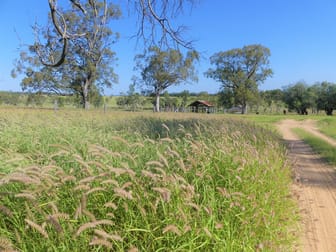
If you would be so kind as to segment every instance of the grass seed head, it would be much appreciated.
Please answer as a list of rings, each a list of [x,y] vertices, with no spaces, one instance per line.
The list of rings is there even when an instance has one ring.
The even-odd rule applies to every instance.
[[[112,249],[113,247],[112,248],[112,243],[108,241],[105,239],[103,239],[93,238],[89,244],[91,246],[103,246],[107,248],[108,249]]]
[[[105,188],[101,187],[96,187],[91,189],[85,193],[87,196],[93,193],[98,192],[106,192],[107,190]]]
[[[173,233],[179,236],[181,235],[181,231],[176,226],[172,224],[171,224],[167,226],[163,229],[163,232],[162,230],[163,234],[168,233]]]
[[[69,175],[61,178],[62,182],[62,183],[71,182],[75,182],[76,181],[76,177],[72,175]]]
[[[44,228],[43,227],[28,219],[25,219],[25,221],[28,225],[39,233],[44,237],[48,239],[48,235]]]
[[[58,218],[56,218],[51,215],[49,217],[48,215],[47,221],[56,229],[57,233],[61,234],[63,233],[63,229],[61,225],[57,219]]]
[[[208,228],[204,227],[203,229],[206,235],[210,238],[212,238],[213,237],[211,233]]]
[[[32,201],[36,201],[36,198],[33,194],[29,193],[19,193],[14,195],[16,196],[14,197],[19,198],[24,198]]]
[[[6,206],[0,205],[0,212],[7,216],[8,217],[12,218],[13,216],[13,212],[8,208]]]
[[[0,251],[14,251],[12,243],[10,240],[4,237],[0,236]]]
[[[160,162],[158,161],[148,161],[146,164],[146,166],[157,166],[162,168],[163,167],[165,166]]]
[[[82,213],[91,219],[92,222],[95,222],[96,220],[96,219],[95,215],[86,209],[82,209]]]
[[[109,179],[102,181],[101,184],[112,184],[118,187],[119,187],[119,185],[118,181],[117,181],[113,179]]]
[[[160,160],[164,165],[166,168],[169,168],[169,164],[167,159],[158,151],[157,150],[157,155],[158,155]]]
[[[79,181],[78,183],[81,184],[86,184],[91,182],[95,180],[96,178],[96,176],[91,176],[84,178]]]
[[[112,202],[108,202],[104,204],[104,207],[108,207],[113,209],[116,210],[118,208],[116,204]]]
[[[12,173],[8,178],[8,182],[20,182],[27,185],[31,184],[34,185],[39,185],[41,184],[41,180],[37,178],[33,178],[25,174],[19,173]]]
[[[76,186],[76,188],[75,186],[73,190],[76,191],[89,191],[90,190],[90,186],[85,184],[80,184]]]
[[[197,211],[198,212],[202,209],[196,204],[191,202],[187,202],[189,203],[186,203],[186,205],[191,207]]]
[[[125,183],[120,187],[123,189],[125,189],[133,185],[133,183],[131,182],[127,182]]]
[[[80,226],[77,231],[75,235],[76,236],[78,236],[84,231],[91,228],[94,228],[100,225],[106,225],[113,226],[114,224],[115,223],[110,220],[99,220],[92,222],[88,222]]]
[[[122,237],[116,234],[109,234],[102,230],[96,229],[95,228],[94,233],[97,235],[107,240],[118,241],[123,241]]]
[[[122,143],[128,147],[129,145],[128,141],[123,138],[119,136],[112,136],[111,139],[119,142]]]
[[[133,198],[132,193],[131,191],[127,191],[121,188],[114,188],[114,193],[118,196],[125,199],[129,199],[132,200]]]
[[[222,229],[224,227],[222,223],[216,223],[215,228],[218,229]]]
[[[153,190],[160,193],[161,197],[162,197],[163,201],[168,202],[169,202],[171,197],[171,193],[169,189],[161,187],[154,187]]]
[[[139,252],[139,251],[136,247],[132,247],[126,252]]]

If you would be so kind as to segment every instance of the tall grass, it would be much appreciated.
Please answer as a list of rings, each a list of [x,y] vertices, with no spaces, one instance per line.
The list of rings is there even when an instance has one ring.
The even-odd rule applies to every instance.
[[[222,117],[183,115],[162,116],[138,114],[105,114],[43,111],[38,113],[30,111],[19,111],[15,114],[2,111],[3,132],[0,136],[1,148],[9,150],[3,157],[21,157],[5,167],[0,178],[0,249],[23,251],[123,251],[222,251],[291,250],[296,238],[294,229],[297,217],[296,208],[289,193],[290,171],[286,163],[285,150],[272,132],[241,120]]]

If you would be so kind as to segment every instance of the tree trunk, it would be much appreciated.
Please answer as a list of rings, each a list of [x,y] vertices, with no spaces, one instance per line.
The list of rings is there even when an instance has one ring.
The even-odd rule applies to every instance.
[[[83,102],[82,100],[83,104],[83,108],[86,110],[88,110],[90,106],[89,99],[89,93],[90,81],[91,81],[89,77],[85,80],[85,82],[83,86],[83,96],[82,94]]]
[[[333,114],[333,109],[331,108],[326,108],[325,110],[327,115],[330,116]]]
[[[160,93],[156,93],[155,106],[155,112],[160,112]]]
[[[245,103],[242,104],[242,109],[241,114],[246,114],[247,112],[247,104]]]

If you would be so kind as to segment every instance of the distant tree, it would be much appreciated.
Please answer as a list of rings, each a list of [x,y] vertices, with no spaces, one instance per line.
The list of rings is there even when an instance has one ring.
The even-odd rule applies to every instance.
[[[305,82],[300,81],[293,85],[287,86],[284,90],[284,100],[290,110],[296,110],[298,114],[305,115],[303,114],[308,114],[308,109],[313,106],[315,101],[314,102],[315,95],[314,97],[313,89],[308,86]]]
[[[127,93],[126,104],[132,111],[134,111],[140,108],[144,105],[144,101],[145,101],[143,97],[137,92],[136,92],[135,88],[136,84],[134,83],[129,86],[129,89]]]
[[[128,106],[127,105],[127,101],[128,103],[127,98],[128,97],[124,95],[124,94],[122,94],[116,98],[116,103],[120,108]]]
[[[66,98],[67,97],[60,96],[58,98],[57,96],[56,103],[57,101],[57,106],[61,108],[65,106]]]
[[[208,101],[210,96],[208,92],[206,91],[202,91],[198,93],[197,96],[198,96],[200,100],[204,100]]]
[[[215,68],[211,68],[204,74],[208,77],[222,83],[222,88],[228,90],[229,88],[234,96],[235,103],[242,106],[242,114],[246,113],[247,103],[258,94],[258,85],[267,79],[266,78],[272,75],[272,71],[269,65],[270,50],[262,45],[249,45],[242,48],[234,49],[227,51],[215,53],[214,55],[210,57],[210,63],[215,66]]]
[[[35,106],[42,107],[45,101],[46,101],[46,97],[43,94],[39,93],[29,93],[27,97],[26,104],[26,106],[33,105],[31,106]]]
[[[263,101],[266,106],[266,108],[270,108],[271,111],[271,113],[274,105],[278,111],[282,107],[283,109],[284,105],[284,94],[282,90],[280,89],[275,89],[273,90],[269,90],[261,91],[259,92],[260,96],[260,100],[262,103]]]
[[[134,111],[138,109],[141,109],[142,107],[145,103],[145,97],[144,97],[137,92],[136,93],[135,87],[135,83],[134,83],[130,85],[129,84],[129,89],[127,92],[127,94],[122,94],[118,97],[117,98],[116,102],[119,107],[123,107],[132,111]]]
[[[226,88],[225,86],[218,94],[218,103],[219,105],[224,107],[225,108],[230,108],[234,106],[235,105],[234,98],[234,94],[232,89],[230,88]]]
[[[102,107],[102,106],[104,103],[104,98],[99,89],[94,85],[93,85],[89,93],[89,100],[92,105],[96,108]]]
[[[181,92],[180,95],[182,99],[182,101],[181,105],[184,109],[188,104],[188,99],[190,96],[190,94],[188,90],[185,90]]]
[[[174,111],[179,105],[179,100],[178,98],[174,96],[170,96],[170,94],[166,90],[163,94],[163,101],[161,103],[163,107],[164,107],[166,111]]]
[[[42,28],[35,26],[36,40],[34,44],[29,46],[27,50],[23,50],[13,72],[13,77],[18,73],[25,74],[21,84],[23,91],[38,92],[72,93],[80,96],[82,105],[85,109],[89,108],[90,91],[94,92],[103,87],[110,87],[112,83],[117,81],[117,77],[113,70],[112,66],[115,60],[115,53],[111,50],[111,46],[116,40],[119,34],[114,34],[109,27],[110,22],[120,16],[120,12],[119,8],[112,4],[107,4],[106,1],[101,1],[95,0],[81,5],[85,12],[81,9],[75,8],[65,11],[60,10],[59,11],[52,10],[50,23],[56,24],[53,29],[50,25]],[[62,60],[64,47],[59,45],[59,33],[63,34],[62,40],[66,41],[66,58]],[[53,0],[49,0],[50,6],[54,6],[57,1]],[[69,34],[71,34],[77,39],[71,39]],[[78,1],[70,1],[75,5]],[[48,46],[43,46],[45,42]],[[41,33],[42,38],[38,37]],[[62,12],[61,16],[57,15]]]
[[[312,87],[316,90],[317,102],[316,100],[318,110],[324,110],[328,116],[333,115],[333,110],[336,109],[336,84],[328,82],[324,82],[316,84]]]
[[[188,51],[185,58],[179,50],[171,49],[164,51],[157,47],[150,47],[147,53],[136,56],[136,67],[140,72],[141,77],[138,80],[140,85],[155,96],[155,111],[160,112],[160,95],[169,87],[173,85],[177,85],[182,82],[193,81],[197,81],[197,78],[194,66],[194,62],[199,60],[199,54],[195,51]]]
[[[13,92],[1,91],[0,94],[0,104],[12,105],[16,106],[17,105],[20,103],[21,94],[17,92]]]

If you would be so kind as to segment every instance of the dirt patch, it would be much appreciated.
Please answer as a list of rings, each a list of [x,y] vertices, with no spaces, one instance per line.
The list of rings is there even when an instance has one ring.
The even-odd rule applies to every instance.
[[[292,132],[292,128],[301,128],[335,146],[336,146],[336,141],[327,137],[318,131],[313,120],[298,121],[292,120],[284,120],[278,124],[278,128],[288,146],[289,154],[289,158],[292,163],[295,176],[295,181],[293,187],[293,194],[297,197],[302,220],[302,235],[300,241],[300,251],[336,251],[336,172],[335,168],[325,163],[319,155],[315,154],[313,150]]]

